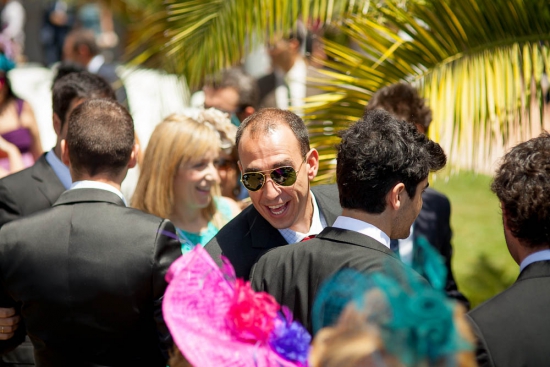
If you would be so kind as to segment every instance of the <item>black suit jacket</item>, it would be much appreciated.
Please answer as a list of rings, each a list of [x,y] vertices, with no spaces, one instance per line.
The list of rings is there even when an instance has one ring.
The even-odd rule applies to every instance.
[[[452,233],[450,225],[450,201],[446,196],[433,189],[429,188],[422,193],[423,204],[420,212],[414,223],[413,240],[415,244],[420,236],[425,237],[432,246],[444,257],[447,270],[447,276],[445,288],[447,295],[459,301],[469,309],[469,303],[465,296],[459,292],[452,272],[451,261],[453,252],[451,243]],[[421,248],[415,247],[413,251],[414,257],[422,256]],[[418,260],[413,258],[413,261]]]
[[[508,289],[471,311],[467,315],[480,342],[478,350],[478,361],[480,366],[516,367],[521,366],[548,366],[550,362],[550,350],[549,346],[550,334],[550,318],[548,314],[550,307],[550,261],[540,261],[527,266],[520,274],[516,282]]]
[[[254,266],[251,272],[251,279],[252,287],[258,291],[265,291],[274,296],[279,303],[290,308],[295,318],[311,331],[311,311],[318,289],[322,282],[341,269],[350,268],[363,272],[381,271],[389,267],[402,270],[405,266],[390,249],[372,238],[357,232],[327,226],[316,238],[307,241],[273,249],[263,255]]]
[[[218,233],[205,247],[208,252],[218,265],[222,265],[220,254],[229,259],[235,270],[237,277],[249,279],[250,270],[259,257],[269,249],[288,244],[284,238],[277,229],[273,228],[258,212],[252,204],[224,226]],[[332,225],[341,212],[338,195],[337,185],[323,185],[311,187],[319,208],[326,220],[328,225]]]
[[[34,345],[37,366],[166,366],[166,356],[160,353],[169,347],[170,338],[162,317],[161,304],[166,285],[165,274],[170,264],[181,254],[180,245],[175,236],[175,228],[170,222],[125,206],[120,198],[111,192],[95,189],[77,189],[64,192],[52,208],[7,224],[0,231],[0,279],[2,287],[0,297],[2,307],[15,306],[20,309],[28,334]],[[0,344],[2,351],[10,341]]]
[[[21,171],[0,179],[0,227],[11,221],[47,208],[51,207],[65,190],[65,188],[45,158],[45,153],[36,161],[34,165]]]

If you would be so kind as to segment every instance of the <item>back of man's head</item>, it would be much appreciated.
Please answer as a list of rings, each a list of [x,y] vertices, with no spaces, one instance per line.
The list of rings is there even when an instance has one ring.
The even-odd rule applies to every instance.
[[[415,196],[417,185],[428,177],[430,171],[435,171],[443,168],[446,163],[446,156],[439,144],[435,143],[419,132],[413,125],[397,119],[385,111],[381,110],[366,111],[364,116],[355,124],[341,134],[342,140],[338,147],[337,166],[337,182],[339,190],[340,201],[342,208],[361,210],[372,214],[381,213],[386,209],[386,195],[397,183],[403,183],[408,194],[411,199]]]
[[[245,131],[253,138],[265,135],[275,130],[282,125],[286,125],[291,129],[297,140],[300,146],[300,151],[303,157],[309,152],[310,148],[308,131],[302,119],[295,114],[289,111],[276,108],[264,108],[253,114],[244,120],[238,128],[236,136],[236,143],[237,149]]]
[[[387,111],[400,120],[404,120],[417,126],[421,132],[427,132],[432,120],[432,114],[430,108],[425,104],[425,100],[419,95],[417,89],[409,84],[403,83],[397,83],[380,89],[373,95],[366,107],[366,111],[381,109]]]
[[[518,145],[505,155],[501,164],[497,170],[491,188],[500,200],[506,225],[514,237],[518,239],[523,246],[529,248],[550,247],[550,135],[545,131],[540,136]]]
[[[73,72],[66,75],[56,81],[53,86],[52,91],[52,102],[53,112],[57,115],[61,122],[61,128],[65,124],[70,107],[75,99],[105,98],[115,100],[116,98],[115,93],[109,84],[103,78],[85,71]]]
[[[76,107],[71,114],[68,123],[68,130],[66,140],[70,161],[71,172],[79,176],[85,175],[91,177],[101,174],[116,178],[129,163],[134,146],[134,127],[132,118],[126,109],[114,100],[102,99],[91,99]]]

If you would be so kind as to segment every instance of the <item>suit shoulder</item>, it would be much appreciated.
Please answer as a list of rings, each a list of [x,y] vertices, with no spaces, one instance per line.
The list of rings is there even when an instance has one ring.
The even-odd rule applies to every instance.
[[[21,185],[24,184],[28,184],[32,176],[33,170],[32,166],[20,171],[9,175],[1,179],[0,180],[0,187],[4,187],[14,192],[24,189],[28,185]]]
[[[450,205],[450,201],[448,197],[444,194],[432,188],[427,188],[424,192],[422,196],[423,196],[423,200],[430,200],[439,202],[444,203],[449,203]]]

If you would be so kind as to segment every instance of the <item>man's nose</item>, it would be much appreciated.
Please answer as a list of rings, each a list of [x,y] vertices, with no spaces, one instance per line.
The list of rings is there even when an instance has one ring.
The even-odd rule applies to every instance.
[[[266,176],[266,182],[264,183],[264,187],[262,188],[265,192],[264,191],[264,196],[269,199],[270,198],[275,198],[280,195],[281,190],[280,186],[276,184],[270,176]]]

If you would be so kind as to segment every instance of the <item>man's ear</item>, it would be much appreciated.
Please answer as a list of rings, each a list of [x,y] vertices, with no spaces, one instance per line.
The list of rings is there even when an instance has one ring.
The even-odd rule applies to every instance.
[[[242,176],[243,173],[243,169],[240,161],[241,160],[237,161],[238,167]]]
[[[140,152],[140,148],[139,144],[135,143],[131,153],[130,159],[127,166],[129,169],[135,167],[138,161],[139,154]]]
[[[60,136],[61,134],[61,129],[62,125],[61,120],[57,114],[55,113],[53,113],[53,127],[55,132],[57,136]]]
[[[60,141],[61,149],[61,158],[63,163],[67,166],[71,165],[70,164],[69,150],[68,147],[67,143],[65,139],[64,139]]]
[[[403,183],[399,182],[390,190],[386,196],[386,201],[387,207],[391,208],[394,210],[399,210],[403,204],[403,195],[405,195],[405,186]]]
[[[318,171],[319,165],[319,154],[317,150],[313,148],[308,152],[308,155],[305,163],[307,166],[307,172],[309,181],[313,180],[316,176]]]

